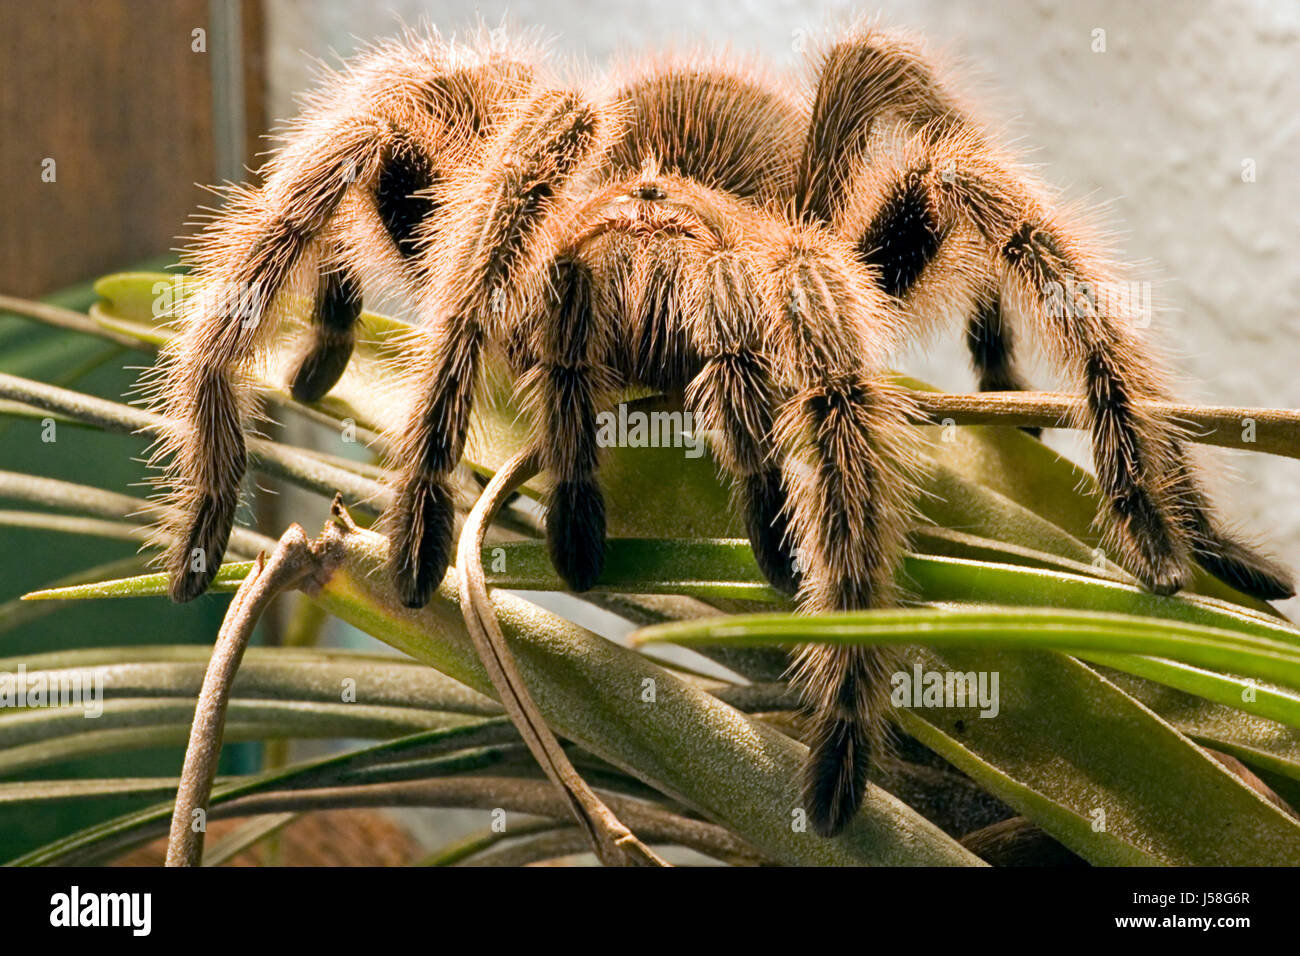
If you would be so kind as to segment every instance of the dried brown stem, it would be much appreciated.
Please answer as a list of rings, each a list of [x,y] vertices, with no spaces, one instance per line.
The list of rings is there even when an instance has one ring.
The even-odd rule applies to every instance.
[[[192,724],[170,828],[166,866],[198,866],[201,862],[206,815],[223,739],[226,714],[232,686],[247,644],[263,611],[280,592],[320,579],[327,564],[324,559],[327,546],[317,547],[310,542],[302,528],[295,524],[284,533],[268,561],[262,553],[234,596],[221,626],[205,675]]]
[[[537,456],[527,452],[518,454],[497,472],[468,516],[458,542],[457,560],[461,606],[469,634],[507,713],[549,779],[559,788],[598,858],[607,865],[668,865],[627,829],[578,774],[535,705],[499,627],[487,590],[480,556],[488,524],[508,495],[538,471]]]
[[[908,395],[919,413],[917,423],[935,425],[995,425],[1007,427],[1074,428],[1082,400],[1062,393],[1032,392],[984,392],[965,394],[911,390]],[[1186,428],[1188,441],[1300,459],[1300,410],[1220,406],[1203,406],[1164,402],[1139,403]],[[0,374],[0,398],[112,431],[155,433],[162,422],[157,416],[133,408],[12,375]],[[262,454],[269,473],[290,478],[274,444],[256,441],[249,444],[255,458]],[[302,456],[302,450],[285,450],[284,455]]]
[[[1300,458],[1300,411],[1295,410],[1193,405],[1167,402],[1143,402],[1143,407],[1186,428],[1190,440],[1201,443],[1296,458]],[[923,424],[986,425],[1049,428],[1076,428],[1084,400],[1057,393],[1017,391],[964,394],[917,391],[909,395],[923,415]]]

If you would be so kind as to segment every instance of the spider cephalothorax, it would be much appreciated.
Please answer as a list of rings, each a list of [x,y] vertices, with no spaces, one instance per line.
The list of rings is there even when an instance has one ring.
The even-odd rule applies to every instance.
[[[807,611],[877,607],[891,602],[911,491],[907,397],[881,379],[890,352],[925,323],[962,316],[982,389],[1018,388],[1008,316],[1026,323],[1087,397],[1080,425],[1091,433],[1110,532],[1126,567],[1159,594],[1182,587],[1193,559],[1242,590],[1269,599],[1292,593],[1286,572],[1226,535],[1212,514],[1175,428],[1143,411],[1143,401],[1165,397],[1159,368],[1109,289],[1118,273],[1036,183],[991,147],[910,41],[858,27],[817,54],[807,95],[788,94],[757,71],[717,59],[649,60],[595,90],[567,86],[548,76],[535,49],[492,42],[463,46],[420,35],[377,47],[327,84],[262,171],[262,186],[238,190],[193,246],[201,292],[185,304],[180,334],[165,356],[159,395],[175,426],[163,446],[175,515],[165,527],[172,596],[185,601],[204,591],[220,563],[233,522],[246,458],[243,426],[254,406],[238,376],[266,340],[264,316],[294,277],[316,288],[313,338],[291,382],[296,398],[317,399],[337,381],[350,354],[362,279],[383,274],[400,282],[422,316],[408,360],[418,371],[405,418],[391,423],[396,498],[386,518],[395,588],[408,606],[426,604],[448,567],[453,523],[451,476],[460,459],[486,349],[506,355],[531,412],[534,445],[553,483],[545,526],[556,571],[577,591],[591,587],[602,571],[606,517],[597,477],[596,414],[626,386],[679,392],[711,437],[718,462],[733,477],[760,568]],[[809,647],[795,672],[813,713],[806,804],[818,832],[835,833],[856,813],[884,720],[889,659],[880,649]],[[228,305],[230,287],[253,291],[237,315]],[[1063,311],[1054,291],[1083,288]]]

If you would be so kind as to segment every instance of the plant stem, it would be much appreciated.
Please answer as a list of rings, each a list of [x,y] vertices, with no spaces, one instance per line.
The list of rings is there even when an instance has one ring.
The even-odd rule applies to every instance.
[[[206,814],[221,749],[227,708],[234,679],[251,635],[263,611],[280,592],[298,585],[321,572],[322,560],[301,527],[295,524],[286,531],[269,560],[263,562],[261,554],[251,574],[247,577],[232,600],[214,646],[196,708],[170,828],[166,866],[199,866],[201,859]]]
[[[537,456],[525,451],[503,466],[485,488],[465,523],[458,544],[457,564],[461,571],[460,586],[461,605],[469,634],[504,708],[547,776],[563,794],[597,856],[607,865],[667,865],[664,861],[639,841],[615,816],[576,771],[538,710],[505,641],[488,596],[480,557],[487,527],[504,500],[538,470]]]
[[[1141,407],[1188,429],[1187,439],[1196,442],[1296,458],[1300,458],[1300,410],[1202,406],[1165,402],[1139,402]],[[1031,392],[983,392],[969,395],[914,390],[909,396],[923,415],[923,424],[984,425],[1049,428],[1077,428],[1084,406],[1082,399],[1059,393]]]
[[[248,443],[250,455],[261,471],[329,496],[341,491],[350,505],[376,515],[391,498],[391,491],[383,484],[333,464],[312,453],[253,437]],[[159,436],[166,424],[162,416],[103,399],[0,372],[0,399],[9,399],[49,411],[57,412],[110,431],[128,434],[138,432]]]
[[[994,425],[1008,427],[1077,428],[1084,401],[1061,393],[1031,392],[987,392],[964,394],[912,390],[908,395],[918,410],[917,424],[935,425]],[[1220,406],[1202,406],[1165,402],[1138,402],[1141,407],[1185,427],[1187,441],[1300,459],[1300,410]],[[0,400],[6,399],[67,416],[111,431],[156,433],[163,423],[161,417],[129,407],[8,374],[0,374]],[[284,447],[255,439],[248,444],[264,470],[281,478],[303,480],[304,468],[300,461],[310,461],[314,471],[329,467],[330,473],[347,476],[349,502],[374,507],[373,494],[386,501],[386,491],[371,481],[366,493],[360,492],[362,478],[308,455],[304,450],[285,451]]]
[[[156,351],[155,347],[134,337],[100,325],[83,313],[42,302],[0,294],[0,311],[36,320],[48,325],[95,336],[133,350],[151,352]]]

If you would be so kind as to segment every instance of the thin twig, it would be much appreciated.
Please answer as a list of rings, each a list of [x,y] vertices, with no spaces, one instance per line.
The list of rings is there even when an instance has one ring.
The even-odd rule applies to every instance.
[[[38,301],[0,295],[0,311],[55,327],[86,334],[128,348],[155,354],[159,348],[157,343],[98,322],[92,317],[83,313]],[[271,392],[266,396],[274,405],[289,409],[318,424],[333,428],[339,424],[338,417],[307,404],[296,401],[289,395]],[[386,449],[387,440],[385,436],[357,422],[357,434],[369,444]],[[159,327],[156,331],[169,335],[167,327]]]
[[[986,392],[966,394],[918,391],[911,394],[919,414],[918,423],[1074,429],[1082,418],[1083,400],[1070,395],[1042,392]],[[1190,441],[1296,458],[1300,456],[1300,410],[1205,406],[1168,402],[1140,402],[1139,406],[1186,426]],[[50,325],[91,335],[133,349],[155,352],[158,346],[97,322],[83,313],[40,302],[0,294],[0,310]],[[331,425],[332,416],[282,396],[271,395],[273,401]],[[382,436],[368,432],[381,442]]]
[[[496,620],[495,610],[488,596],[480,555],[488,525],[506,497],[538,471],[536,456],[525,451],[507,462],[488,484],[466,520],[458,543],[457,558],[461,607],[471,638],[505,710],[549,779],[560,789],[599,859],[608,865],[668,865],[625,827],[578,774],[535,705]]]
[[[156,346],[129,335],[101,325],[83,313],[42,302],[0,294],[0,311],[39,321],[47,325],[91,335],[134,350],[150,352],[156,351]]]
[[[258,438],[248,440],[250,456],[261,471],[332,497],[336,491],[342,492],[350,505],[377,515],[391,499],[391,490],[381,483],[330,463],[314,453]],[[0,373],[0,398],[9,399],[49,411],[61,413],[110,431],[127,434],[142,433],[159,436],[167,422],[162,416],[103,399],[16,376]]]
[[[201,818],[206,816],[221,747],[232,684],[253,630],[263,611],[279,593],[320,575],[322,568],[321,557],[300,526],[294,524],[285,532],[268,561],[260,554],[252,572],[241,585],[229,607],[213,649],[195,711],[171,824],[166,861],[166,866],[198,866],[201,861],[205,826]]]
[[[1167,402],[1140,402],[1140,407],[1184,427],[1190,440],[1207,444],[1296,458],[1300,458],[1300,410],[1191,405]],[[1041,392],[986,392],[967,394],[915,391],[908,394],[922,414],[925,424],[990,425],[1049,428],[1076,428],[1081,418],[1083,400],[1069,395]]]
[[[1140,402],[1136,405],[1183,426],[1188,441],[1300,459],[1300,411],[1287,409],[1204,406],[1163,402]],[[1065,394],[1038,392],[986,392],[967,394],[915,391],[908,393],[917,411],[917,424],[994,425],[1009,427],[1076,428],[1083,400]],[[163,419],[137,409],[0,372],[0,401],[5,399],[57,413],[112,431],[156,433]],[[290,450],[254,439],[249,450],[261,458],[268,472],[292,479],[294,473],[282,472],[287,466],[275,452],[283,450],[288,458],[307,457],[306,450]]]
[[[17,499],[73,511],[79,514],[129,522],[122,530],[123,536],[135,538],[145,537],[145,532],[134,533],[139,527],[138,522],[155,522],[162,516],[164,508],[157,503],[90,486],[16,472],[0,471],[0,497]],[[251,530],[237,527],[231,530],[230,547],[233,555],[252,557],[262,550],[275,547],[275,540]]]

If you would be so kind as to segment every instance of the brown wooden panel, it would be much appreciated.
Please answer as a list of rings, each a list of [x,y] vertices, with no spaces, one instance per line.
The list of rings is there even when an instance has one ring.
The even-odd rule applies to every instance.
[[[163,252],[175,245],[195,207],[209,198],[195,184],[213,181],[215,158],[212,112],[211,32],[206,36],[208,53],[192,51],[194,29],[209,29],[209,0],[0,0],[0,239],[0,290],[23,295],[39,294]],[[250,125],[262,125],[260,84],[245,84]],[[260,37],[259,5],[244,1],[245,36]],[[54,159],[56,181],[42,182],[43,160]],[[246,57],[260,80],[260,49]]]

